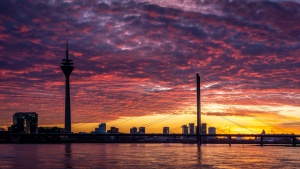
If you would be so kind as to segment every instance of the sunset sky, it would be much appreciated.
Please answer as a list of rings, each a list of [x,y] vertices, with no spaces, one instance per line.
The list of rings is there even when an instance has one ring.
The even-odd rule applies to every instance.
[[[268,133],[300,133],[300,1],[290,1],[276,0],[266,1],[242,0],[98,0],[2,0],[0,6],[0,127],[7,129],[12,123],[12,115],[17,112],[37,112],[39,116],[39,126],[56,126],[63,127],[64,119],[64,107],[65,77],[60,68],[61,60],[65,58],[66,40],[69,40],[69,57],[73,60],[75,68],[70,78],[71,84],[71,98],[72,132],[90,132],[102,122],[107,123],[107,128],[112,126],[119,127],[121,132],[128,132],[131,127],[146,126],[146,133],[161,133],[164,126],[169,126],[172,133],[181,133],[181,126],[190,123],[196,123],[196,74],[201,75],[201,99],[202,121],[217,128],[217,133],[260,133],[263,129]]]

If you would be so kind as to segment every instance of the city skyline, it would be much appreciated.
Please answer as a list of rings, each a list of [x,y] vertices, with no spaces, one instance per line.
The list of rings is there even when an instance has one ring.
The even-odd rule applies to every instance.
[[[13,116],[13,125],[11,126],[7,126],[9,127],[8,132],[10,133],[35,134],[40,133],[38,134],[49,133],[60,133],[69,134],[73,132],[69,131],[65,131],[67,130],[64,128],[59,128],[55,126],[49,127],[42,127],[38,126],[38,114],[35,113],[37,112],[16,112]],[[196,127],[194,123],[190,123],[187,125],[185,124],[181,126],[182,130],[182,134],[196,134],[195,130],[197,130],[197,125]],[[133,134],[148,134],[150,133],[146,133],[146,127],[141,126],[138,128],[134,126],[130,128],[130,131],[124,132],[122,132],[122,134],[126,133]],[[100,123],[97,128],[95,128],[93,132],[92,130],[90,133],[107,134],[106,123]],[[206,123],[202,123],[201,126],[201,130],[200,134],[207,134],[207,132]],[[165,134],[176,134],[174,133],[169,133],[169,127],[163,127],[162,133]],[[111,126],[111,128],[115,128],[117,127]],[[214,128],[212,125],[210,128]],[[151,133],[154,134],[159,134],[157,133]],[[265,134],[264,130],[263,133]]]
[[[295,1],[205,1],[175,0],[171,2],[162,0],[109,1],[102,0],[86,2],[67,0],[63,1],[1,1],[0,19],[2,23],[0,27],[0,73],[0,105],[0,127],[5,128],[12,125],[11,118],[15,112],[37,112],[39,116],[39,126],[53,126],[64,127],[64,97],[65,78],[59,66],[61,59],[65,58],[65,41],[69,41],[69,56],[76,64],[76,70],[72,71],[71,90],[72,132],[82,131],[91,132],[102,122],[106,123],[108,128],[113,126],[128,132],[132,126],[147,126],[147,132],[161,132],[163,127],[170,126],[170,132],[180,133],[182,124],[196,123],[196,72],[201,76],[201,121],[224,131],[235,133],[250,133],[254,131],[260,134],[263,129],[268,133],[299,133],[300,111],[300,31],[300,4]]]

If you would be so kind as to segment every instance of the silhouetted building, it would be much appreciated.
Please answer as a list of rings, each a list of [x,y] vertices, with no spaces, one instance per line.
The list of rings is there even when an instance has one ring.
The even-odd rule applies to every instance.
[[[139,133],[141,134],[145,134],[146,132],[145,131],[145,127],[139,127]]]
[[[163,127],[163,134],[169,134],[169,127]]]
[[[130,134],[136,134],[137,132],[137,128],[136,127],[132,127],[131,129],[130,127]]]
[[[214,127],[209,127],[208,130],[208,134],[216,134],[216,128]],[[208,137],[211,139],[216,139],[216,136],[210,136],[212,137]]]
[[[10,128],[10,132],[15,133],[38,133],[38,114],[35,113],[37,112],[18,112],[13,115],[13,124]]]
[[[188,134],[188,126],[187,125],[183,125],[182,128],[182,134]]]
[[[115,127],[111,127],[111,129],[106,132],[109,133],[113,133],[111,134],[115,133],[119,133],[119,129]]]
[[[66,78],[65,89],[65,126],[64,131],[67,133],[71,133],[71,112],[70,95],[70,83],[69,78],[74,68],[73,63],[73,61],[68,58],[69,53],[68,48],[68,44],[67,42],[66,59],[63,59],[61,64],[63,64],[60,66]]]
[[[100,129],[100,133],[106,133],[106,123],[101,123],[99,127]]]
[[[55,127],[38,127],[38,133],[63,133],[64,129],[63,128]]]
[[[208,130],[208,134],[216,134],[216,128],[214,127],[209,127]]]
[[[4,128],[0,128],[0,131],[4,131]]]
[[[106,123],[100,123],[98,128],[95,128],[95,133],[105,134],[106,132]]]
[[[201,126],[201,130],[202,130],[200,134],[205,134],[206,136],[207,132],[207,124],[206,123],[202,123]]]
[[[194,123],[189,123],[189,134],[195,134],[195,127]]]

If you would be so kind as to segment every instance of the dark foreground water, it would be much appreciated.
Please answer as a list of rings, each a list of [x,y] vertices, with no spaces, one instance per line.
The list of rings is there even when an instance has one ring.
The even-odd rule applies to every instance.
[[[264,146],[264,147],[249,145],[233,145],[230,147],[227,145],[217,145],[213,144],[207,145],[202,145],[199,150],[195,144],[0,144],[0,169],[16,169],[21,168],[36,169],[59,168],[80,168],[84,169],[95,168],[119,168],[123,169],[130,168],[140,168],[144,169],[151,168],[168,168],[172,169],[177,168],[252,168],[300,168],[300,147]]]

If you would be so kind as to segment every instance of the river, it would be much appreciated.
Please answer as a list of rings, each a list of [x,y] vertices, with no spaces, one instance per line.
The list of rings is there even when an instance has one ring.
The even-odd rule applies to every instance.
[[[299,147],[270,146],[238,145],[235,144],[230,147],[226,145],[213,144],[203,145],[199,148],[194,144],[121,144],[73,143],[71,144],[0,144],[0,169],[34,169],[71,168],[86,169],[91,168],[98,169],[111,169],[115,168],[128,169],[140,168],[144,169],[151,168],[189,168],[244,168],[299,168],[300,164]]]

